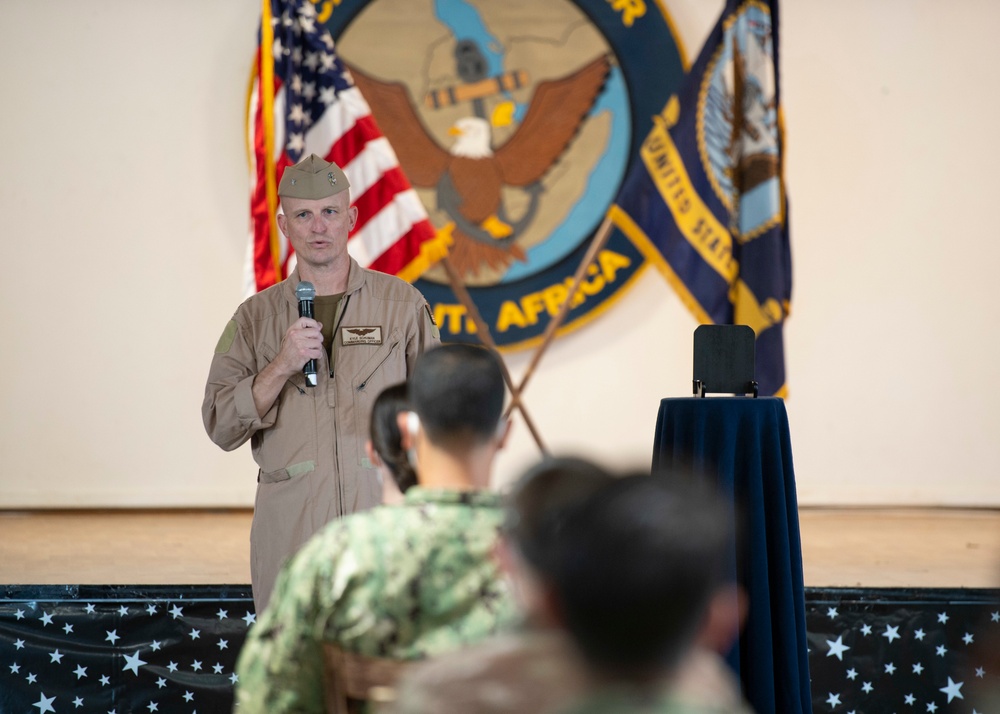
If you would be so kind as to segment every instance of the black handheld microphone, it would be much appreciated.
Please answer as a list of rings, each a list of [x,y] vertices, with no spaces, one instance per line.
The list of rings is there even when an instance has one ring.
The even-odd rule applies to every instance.
[[[312,283],[307,281],[301,281],[296,288],[296,296],[298,299],[298,311],[300,317],[314,318],[313,303],[316,293],[315,289]],[[315,387],[318,383],[316,359],[310,359],[303,367],[306,383],[309,387]]]

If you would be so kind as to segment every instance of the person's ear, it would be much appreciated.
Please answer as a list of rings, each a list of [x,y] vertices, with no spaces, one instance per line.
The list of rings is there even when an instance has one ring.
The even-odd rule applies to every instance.
[[[402,411],[397,414],[397,423],[400,433],[400,440],[403,451],[412,449],[416,447],[416,437],[420,429],[420,421],[418,415],[412,411]]]
[[[349,216],[349,226],[348,231],[353,230],[357,222],[358,216],[358,209],[356,205],[351,205],[349,209],[348,218]]]
[[[365,441],[365,451],[368,458],[373,467],[379,467],[383,466],[383,462],[378,454],[375,450],[371,438]]]
[[[497,441],[497,448],[502,449],[505,447],[511,431],[512,421],[507,418],[502,418],[498,423],[495,437]]]
[[[719,588],[711,597],[697,641],[703,646],[724,655],[728,652],[737,639],[745,621],[748,607],[748,600],[745,590],[736,583],[730,583]]]

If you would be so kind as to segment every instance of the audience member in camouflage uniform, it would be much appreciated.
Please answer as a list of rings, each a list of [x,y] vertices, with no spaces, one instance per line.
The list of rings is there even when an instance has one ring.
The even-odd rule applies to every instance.
[[[478,645],[434,659],[411,670],[399,685],[395,710],[400,714],[501,714],[507,712],[527,712],[545,714],[567,707],[586,688],[586,671],[571,642],[558,629],[545,602],[553,536],[570,507],[578,505],[592,493],[612,480],[612,476],[594,464],[579,459],[557,458],[544,461],[520,478],[510,494],[500,553],[517,598],[528,620],[528,630],[496,636]]]
[[[473,647],[429,661],[410,671],[399,687],[395,714],[495,714],[530,711],[534,714],[557,714],[568,710],[588,712],[649,711],[749,714],[735,677],[716,650],[728,651],[740,625],[734,583],[725,583],[715,588],[701,616],[696,612],[691,615],[692,629],[702,622],[697,645],[685,651],[678,666],[644,675],[640,686],[581,657],[578,646],[560,629],[559,594],[552,581],[566,555],[565,530],[581,527],[579,520],[570,520],[570,515],[612,482],[612,477],[591,463],[573,459],[556,459],[541,463],[518,482],[511,496],[502,554],[531,627],[528,631],[501,635]],[[632,553],[623,541],[618,557],[633,562],[643,551]],[[609,617],[622,616],[609,598]],[[650,480],[645,476],[629,476],[638,485]],[[651,627],[656,628],[656,617],[647,612]],[[711,541],[702,553],[713,554]],[[604,523],[598,518],[593,523],[599,529]],[[648,506],[655,512],[655,499]],[[678,534],[685,521],[677,523]],[[600,538],[600,529],[592,537]],[[602,557],[610,557],[611,548]]]
[[[506,437],[506,424],[502,419],[504,387],[499,359],[490,351],[467,345],[449,345],[429,350],[418,358],[407,391],[414,412],[400,415],[405,447],[415,455],[419,484],[406,492],[403,505],[382,507],[334,521],[318,534],[282,569],[272,601],[251,629],[238,661],[236,693],[238,712],[323,712],[323,644],[332,642],[347,652],[400,659],[414,659],[443,653],[500,631],[517,621],[517,607],[492,555],[503,516],[502,498],[486,490],[494,457]]]
[[[749,711],[733,675],[714,651],[697,645],[706,623],[713,623],[716,600],[732,589],[726,581],[727,551],[734,537],[732,515],[716,493],[686,473],[666,477],[633,476],[620,479],[594,494],[585,504],[568,515],[558,534],[552,569],[555,606],[569,635],[587,663],[592,680],[587,694],[562,714],[735,714]]]

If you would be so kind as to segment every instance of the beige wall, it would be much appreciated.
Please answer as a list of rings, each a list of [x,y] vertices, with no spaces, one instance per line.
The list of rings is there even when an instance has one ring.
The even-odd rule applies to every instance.
[[[228,455],[207,441],[198,412],[211,349],[240,297],[248,209],[242,111],[260,4],[246,0],[64,1],[51,3],[5,3],[0,39],[3,105],[0,114],[0,211],[6,270],[0,291],[1,507],[128,506],[239,506],[252,504],[255,469],[247,447]],[[787,329],[790,416],[800,503],[999,505],[1000,419],[996,272],[1000,259],[997,225],[1000,97],[993,69],[1000,61],[992,30],[1000,23],[1000,4],[984,0],[784,1],[782,60],[795,285],[793,314]],[[614,465],[648,465],[658,399],[689,393],[693,322],[652,268],[612,310],[551,347],[524,398],[553,449],[588,453]],[[689,51],[696,53],[723,3],[718,0],[666,0]],[[517,423],[512,446],[499,463],[498,482],[509,479],[536,454],[524,425]],[[531,354],[510,355],[511,370],[519,376]]]

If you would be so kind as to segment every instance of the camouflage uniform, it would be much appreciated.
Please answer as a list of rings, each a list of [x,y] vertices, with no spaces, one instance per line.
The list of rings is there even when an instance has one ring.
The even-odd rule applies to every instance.
[[[611,687],[591,693],[571,707],[561,710],[558,714],[753,714],[753,710],[742,696],[738,679],[722,658],[716,652],[695,647],[684,659],[659,692],[640,694],[633,690]]]
[[[738,680],[720,656],[707,650],[695,649],[684,661],[662,691],[645,700],[626,690],[593,690],[594,678],[564,635],[556,631],[503,634],[471,647],[423,663],[405,675],[399,685],[393,714],[505,714],[509,712],[530,712],[534,714],[575,714],[644,712],[674,714],[754,714],[741,695]]]
[[[351,653],[408,660],[438,654],[484,638],[518,621],[516,604],[492,556],[503,515],[501,495],[495,493],[421,489],[413,486],[400,506],[382,507],[334,521],[314,536],[281,571],[271,603],[251,629],[238,661],[237,701],[241,714],[256,712],[323,712],[323,644],[328,641]]]
[[[595,695],[568,709],[562,710],[558,714],[729,714],[730,710],[699,704],[684,702],[669,694],[641,696],[631,691],[612,691],[608,690]]]
[[[534,714],[553,714],[564,709],[585,691],[587,680],[586,670],[578,660],[573,647],[561,633],[556,631],[530,631],[499,635],[469,648],[442,656],[421,664],[406,674],[399,684],[396,702],[391,711],[395,714],[505,714],[511,712],[530,712]]]

